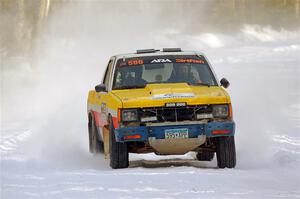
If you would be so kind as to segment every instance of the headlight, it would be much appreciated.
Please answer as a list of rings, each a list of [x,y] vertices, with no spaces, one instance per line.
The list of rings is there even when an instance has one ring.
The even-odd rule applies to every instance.
[[[134,110],[122,110],[122,121],[125,122],[130,122],[137,121],[138,119],[138,113],[136,109],[132,109]]]
[[[223,118],[228,117],[228,105],[214,105],[213,108],[213,116],[217,118]]]

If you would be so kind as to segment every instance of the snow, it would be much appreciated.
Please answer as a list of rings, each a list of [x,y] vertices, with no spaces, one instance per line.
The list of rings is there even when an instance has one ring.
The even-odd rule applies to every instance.
[[[191,163],[190,166],[181,166],[179,159],[173,159],[165,162],[156,160],[142,160],[144,164],[131,164],[130,168],[119,170],[111,170],[103,165],[93,170],[88,166],[77,168],[75,164],[73,168],[51,168],[47,165],[31,166],[32,162],[28,161],[15,163],[7,160],[3,161],[2,165],[6,172],[2,177],[3,182],[2,187],[2,196],[5,198],[99,198],[220,198],[299,198],[299,193],[298,189],[299,181],[293,170],[283,168],[271,169],[266,168],[254,169],[247,169],[243,168],[219,170],[213,164],[196,162],[190,158],[184,161]],[[104,158],[100,156],[94,157],[90,155],[89,159]]]
[[[24,71],[12,78],[15,69],[3,70],[1,76],[6,83],[2,88],[9,93],[1,99],[4,118],[1,122],[0,153],[1,157],[0,170],[1,187],[0,198],[158,198],[300,198],[300,62],[299,31],[275,30],[267,26],[245,24],[238,32],[231,34],[224,34],[212,32],[204,32],[199,35],[184,33],[179,30],[154,26],[138,34],[130,30],[122,35],[110,34],[97,27],[93,20],[87,21],[90,12],[85,11],[83,15],[77,16],[82,7],[72,10],[66,7],[52,17],[46,28],[51,34],[41,36],[41,51],[36,55],[35,60],[39,67],[34,69],[26,67],[16,71]],[[234,116],[237,126],[236,136],[237,164],[236,169],[217,169],[215,159],[211,162],[199,162],[195,160],[195,154],[191,153],[181,156],[157,156],[152,153],[143,155],[130,154],[130,165],[129,169],[112,170],[102,155],[92,156],[88,151],[86,108],[87,91],[97,84],[109,56],[115,53],[129,52],[139,48],[141,43],[143,47],[153,47],[180,46],[184,49],[199,49],[207,55],[219,77],[225,77],[232,83],[228,89],[232,99]],[[64,18],[65,10],[76,23],[71,22]],[[126,28],[125,15],[123,20],[119,25]],[[155,18],[144,22],[151,24]],[[110,31],[115,31],[121,27],[117,26]],[[133,33],[140,36],[132,38]],[[133,40],[129,45],[128,37]],[[69,35],[70,39],[66,39],[64,35]],[[88,6],[83,9],[93,9]],[[12,92],[20,89],[19,93]]]

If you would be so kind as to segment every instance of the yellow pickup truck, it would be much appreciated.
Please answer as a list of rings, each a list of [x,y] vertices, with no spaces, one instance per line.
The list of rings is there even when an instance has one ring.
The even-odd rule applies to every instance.
[[[216,76],[207,59],[202,53],[195,51],[183,51],[179,48],[165,48],[161,50],[149,49],[137,50],[136,53],[116,55],[110,58],[101,84],[95,86],[95,90],[89,91],[87,104],[89,139],[89,148],[91,153],[104,153],[105,157],[110,159],[110,165],[113,169],[129,167],[129,153],[146,153],[153,152],[158,155],[175,155],[184,154],[190,151],[196,152],[196,158],[200,161],[211,161],[216,153],[218,168],[234,168],[236,164],[236,157],[234,137],[235,131],[235,125],[232,115],[232,109],[230,97],[224,89],[229,86],[229,82],[224,78],[218,83]]]

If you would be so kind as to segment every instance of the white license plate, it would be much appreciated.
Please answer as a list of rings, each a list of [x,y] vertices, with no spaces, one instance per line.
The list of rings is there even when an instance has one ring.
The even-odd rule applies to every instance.
[[[166,129],[165,132],[165,139],[171,139],[184,138],[188,138],[188,129],[186,128],[182,128],[180,129]]]

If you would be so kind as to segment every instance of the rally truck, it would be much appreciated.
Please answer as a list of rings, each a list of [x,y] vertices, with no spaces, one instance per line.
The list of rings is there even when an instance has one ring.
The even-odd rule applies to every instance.
[[[138,50],[134,53],[115,55],[110,58],[101,83],[95,86],[94,90],[89,91],[87,106],[88,119],[89,149],[91,153],[104,153],[104,157],[108,159],[112,169],[125,168],[129,167],[129,153],[154,153],[158,155],[181,155],[191,151],[197,152],[195,158],[200,161],[211,161],[216,154],[218,168],[234,168],[236,164],[236,156],[234,136],[235,132],[235,123],[233,119],[231,100],[224,88],[229,87],[229,82],[223,77],[219,83],[213,70],[205,55],[197,51],[183,51],[179,48],[165,48],[161,50],[151,49]]]

